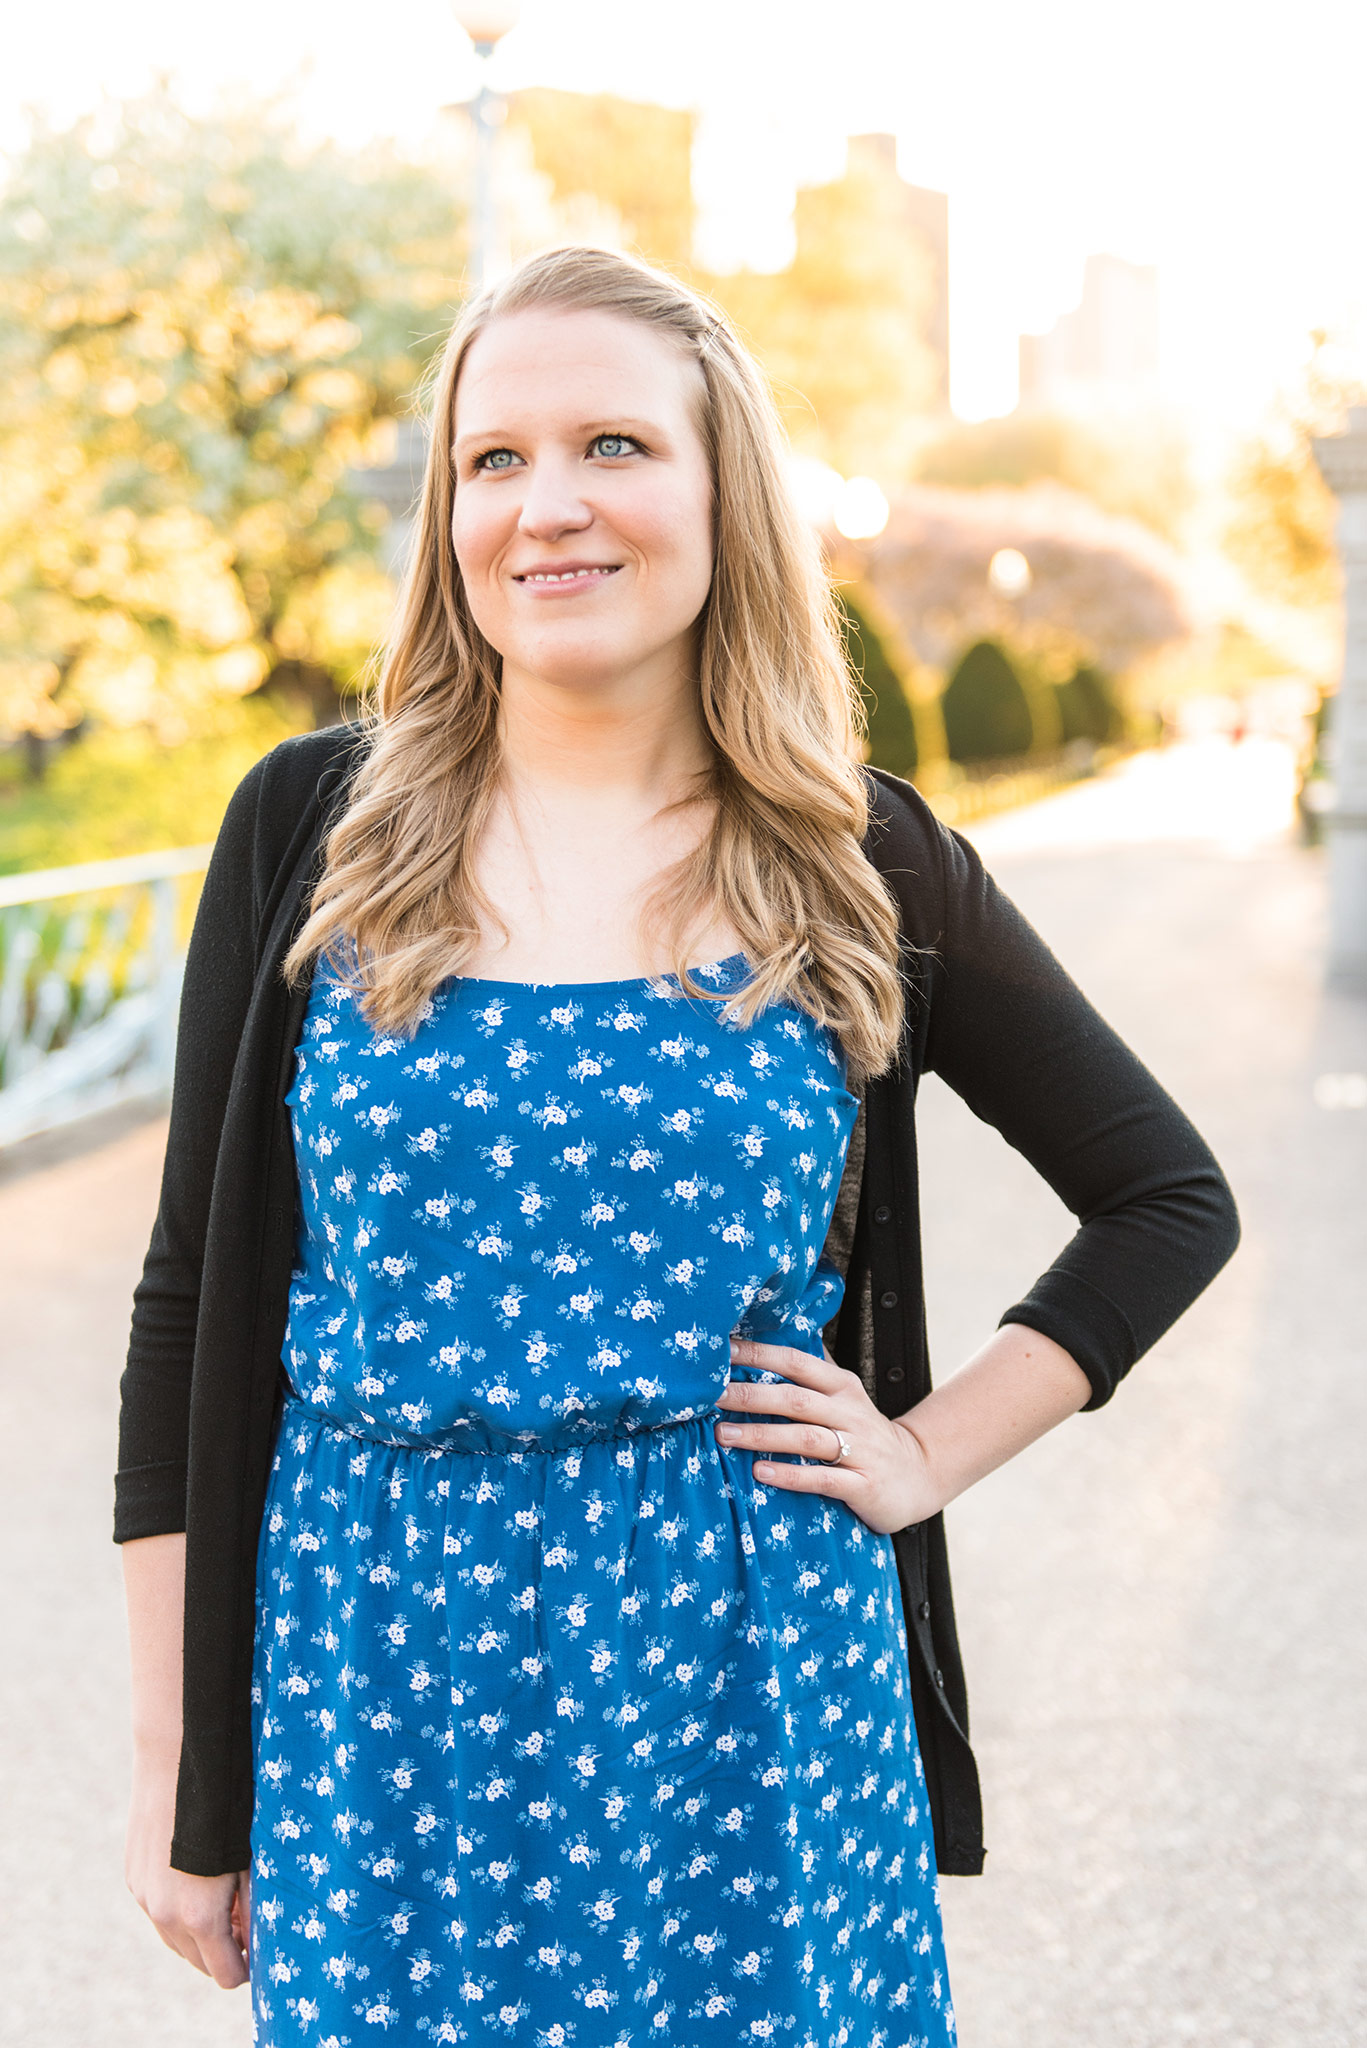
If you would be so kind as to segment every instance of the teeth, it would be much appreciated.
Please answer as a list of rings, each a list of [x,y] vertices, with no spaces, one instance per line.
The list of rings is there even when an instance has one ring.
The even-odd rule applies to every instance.
[[[603,576],[614,572],[608,567],[560,572],[532,572],[523,576],[522,580],[544,583],[555,583],[574,580],[586,575]]]

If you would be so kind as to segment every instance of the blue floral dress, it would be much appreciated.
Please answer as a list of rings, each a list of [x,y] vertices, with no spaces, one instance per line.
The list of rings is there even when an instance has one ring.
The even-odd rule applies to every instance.
[[[796,1008],[773,1006],[744,1028],[725,1005],[746,974],[739,956],[699,975],[716,997],[690,1001],[674,979],[537,986],[456,977],[440,987],[412,1039],[377,1036],[326,970],[316,974],[289,1093],[298,1165],[298,1242],[285,1353],[288,1381],[259,1546],[250,1971],[258,2048],[505,2042],[524,2048],[937,2047],[954,2039],[925,1788],[909,1702],[900,1600],[891,1548],[841,1504],[756,1484],[750,1454],[718,1447],[712,1431],[734,1331],[818,1353],[842,1283],[820,1255],[856,1110],[832,1039]]]

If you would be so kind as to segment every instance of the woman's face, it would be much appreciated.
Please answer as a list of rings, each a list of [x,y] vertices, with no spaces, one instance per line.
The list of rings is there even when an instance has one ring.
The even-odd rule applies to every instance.
[[[473,342],[462,366],[455,402],[453,544],[473,616],[484,636],[504,658],[505,673],[579,691],[604,685],[655,690],[693,672],[693,628],[708,595],[712,572],[712,480],[695,416],[702,389],[702,369],[644,322],[601,311],[534,309],[498,318]]]

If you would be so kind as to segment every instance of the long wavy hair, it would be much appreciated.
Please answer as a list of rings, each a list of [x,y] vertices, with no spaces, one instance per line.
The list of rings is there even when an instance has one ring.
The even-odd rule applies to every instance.
[[[409,1035],[437,986],[472,956],[482,932],[502,927],[476,881],[473,858],[500,784],[500,656],[477,628],[452,547],[454,410],[461,368],[473,340],[498,319],[530,308],[591,309],[646,323],[702,368],[697,420],[714,484],[714,566],[709,594],[696,627],[698,709],[711,754],[704,785],[682,801],[711,800],[713,822],[696,849],[669,868],[642,900],[640,935],[656,943],[690,997],[718,999],[691,976],[690,945],[720,917],[739,937],[750,971],[733,1009],[744,1023],[769,1003],[790,1002],[830,1029],[843,1046],[852,1080],[882,1072],[895,1058],[903,1018],[896,905],[861,849],[869,798],[858,755],[859,714],[817,545],[789,498],[781,427],[760,370],[723,315],[674,279],[610,251],[569,246],[535,256],[465,307],[447,343],[432,390],[430,439],[412,552],[370,719],[369,746],[325,845],[323,871],[284,970],[296,982],[321,955],[361,992],[361,1009],[375,1030]]]

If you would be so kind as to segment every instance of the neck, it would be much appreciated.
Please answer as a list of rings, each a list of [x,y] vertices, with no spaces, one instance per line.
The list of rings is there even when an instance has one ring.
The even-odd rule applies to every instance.
[[[505,666],[500,699],[499,728],[504,779],[510,790],[534,793],[543,800],[657,805],[678,799],[708,765],[709,753],[698,708],[696,684],[689,675],[585,690],[557,685]]]

